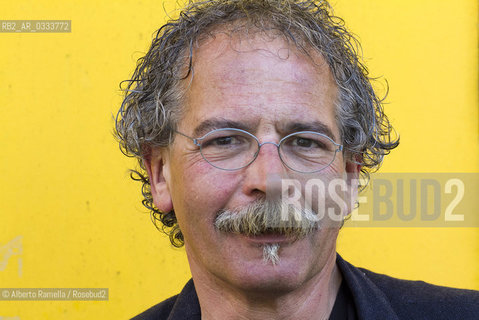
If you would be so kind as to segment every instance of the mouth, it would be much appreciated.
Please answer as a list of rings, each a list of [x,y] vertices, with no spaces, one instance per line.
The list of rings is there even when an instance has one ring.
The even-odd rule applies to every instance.
[[[296,241],[297,239],[293,237],[286,235],[282,233],[274,232],[264,232],[266,233],[256,234],[237,234],[241,237],[245,239],[250,242],[252,242],[258,244],[271,244],[286,243],[290,243]]]

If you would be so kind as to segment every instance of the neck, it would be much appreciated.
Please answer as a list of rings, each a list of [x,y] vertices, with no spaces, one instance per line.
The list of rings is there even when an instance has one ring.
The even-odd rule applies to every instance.
[[[327,319],[331,313],[340,285],[342,278],[336,264],[336,253],[332,251],[320,272],[296,288],[279,292],[275,290],[258,292],[234,287],[220,280],[211,278],[202,274],[192,265],[192,273],[201,308],[202,318],[206,320],[225,319],[246,319],[251,320],[260,319],[264,320],[275,319]]]

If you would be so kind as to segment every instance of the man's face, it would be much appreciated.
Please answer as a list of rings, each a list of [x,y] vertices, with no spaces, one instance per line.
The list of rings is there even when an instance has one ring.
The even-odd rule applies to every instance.
[[[267,180],[272,175],[290,175],[302,181],[344,172],[346,165],[341,153],[337,154],[334,162],[327,168],[318,173],[305,175],[291,172],[280,160],[276,146],[269,144],[263,145],[255,161],[247,167],[234,171],[225,171],[214,167],[204,160],[198,148],[187,138],[178,134],[169,149],[153,153],[152,166],[158,165],[161,169],[154,171],[160,178],[152,180],[152,189],[156,205],[163,211],[174,209],[185,240],[185,246],[193,277],[199,281],[208,279],[238,288],[255,290],[262,289],[289,290],[302,285],[308,280],[318,275],[327,261],[335,258],[335,246],[338,228],[323,228],[296,242],[282,236],[252,238],[243,235],[221,232],[215,228],[215,218],[220,210],[240,208],[266,196]],[[195,138],[222,127],[239,127],[257,136],[261,142],[278,142],[281,138],[301,128],[313,128],[319,124],[329,128],[333,139],[339,143],[339,132],[335,117],[335,104],[338,92],[328,66],[319,54],[304,55],[280,38],[271,39],[260,36],[240,40],[219,33],[213,39],[205,40],[194,53],[193,74],[182,83],[186,88],[185,109],[177,130]],[[263,263],[263,245],[274,242],[280,243],[280,262],[276,265]]]

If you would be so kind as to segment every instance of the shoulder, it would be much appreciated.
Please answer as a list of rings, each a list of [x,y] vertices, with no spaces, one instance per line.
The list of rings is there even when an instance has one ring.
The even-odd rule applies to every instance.
[[[479,292],[477,291],[437,286],[420,281],[402,280],[353,266],[338,255],[337,264],[352,295],[356,309],[361,318],[379,320],[385,319],[430,320],[442,320],[457,319],[466,320],[479,319]]]
[[[151,320],[156,319],[154,320],[166,319],[168,318],[176,302],[178,295],[176,295],[162,302],[157,304],[138,315],[132,318],[131,320]]]
[[[462,319],[477,319],[479,316],[479,291],[452,288],[434,285],[421,281],[402,280],[385,275],[376,273],[363,269],[359,269],[388,299],[392,307],[401,318],[416,319],[450,319],[459,317]]]

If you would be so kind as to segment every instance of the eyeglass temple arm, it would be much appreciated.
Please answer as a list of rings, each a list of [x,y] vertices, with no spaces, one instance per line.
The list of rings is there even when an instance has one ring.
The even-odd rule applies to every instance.
[[[200,142],[199,144],[198,139],[193,138],[183,133],[176,130],[174,130],[176,133],[181,135],[191,140],[192,140],[192,141],[195,145],[200,146]]]

